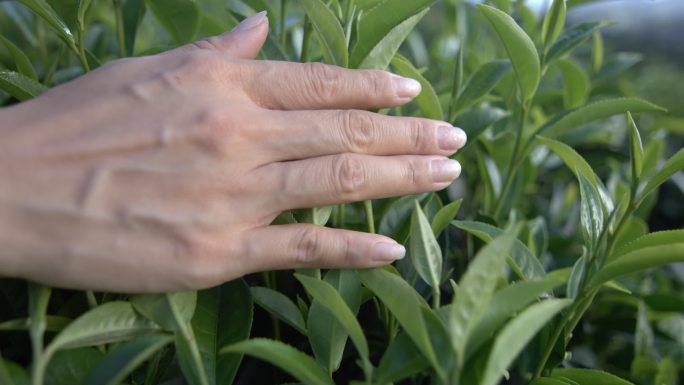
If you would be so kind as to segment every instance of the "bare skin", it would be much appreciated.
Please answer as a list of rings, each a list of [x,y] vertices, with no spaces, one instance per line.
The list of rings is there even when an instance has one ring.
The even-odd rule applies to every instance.
[[[0,110],[0,276],[20,277],[59,287],[126,292],[154,292],[204,288],[257,271],[300,267],[357,268],[381,266],[404,256],[404,248],[388,237],[303,224],[269,225],[282,210],[328,205],[444,189],[460,172],[460,164],[447,158],[465,143],[464,132],[445,123],[423,119],[387,117],[362,110],[406,104],[420,92],[419,83],[380,71],[353,71],[330,66],[254,60],[268,32],[267,17],[257,13],[231,32],[154,56],[115,61],[72,82],[59,86],[28,102]]]

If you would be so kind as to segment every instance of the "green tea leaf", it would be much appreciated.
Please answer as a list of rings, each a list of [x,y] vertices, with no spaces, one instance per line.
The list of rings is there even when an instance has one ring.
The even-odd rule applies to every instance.
[[[549,276],[541,280],[517,282],[507,286],[495,293],[480,320],[474,328],[466,350],[466,360],[469,360],[477,351],[481,347],[491,339],[499,328],[508,320],[531,303],[550,291],[555,288],[563,284],[565,280]]]
[[[548,377],[540,377],[535,379],[528,385],[569,385],[569,383],[561,380]]]
[[[441,208],[435,215],[432,221],[431,225],[433,234],[437,236],[454,220],[462,205],[464,199],[459,199]]]
[[[573,267],[570,273],[568,280],[566,289],[567,297],[571,299],[576,299],[579,294],[586,275],[587,269],[589,262],[589,256],[588,252],[585,247],[580,258],[578,258]]]
[[[458,97],[456,112],[464,111],[469,108],[490,92],[498,83],[504,75],[506,75],[511,67],[511,62],[508,60],[496,60],[487,63],[479,67],[469,79],[465,83]]]
[[[639,204],[652,192],[659,186],[667,180],[673,175],[683,169],[684,169],[684,149],[680,149],[677,153],[667,160],[661,169],[652,177],[648,181],[638,194],[639,198]]]
[[[648,357],[652,356],[654,339],[654,335],[648,317],[648,311],[646,305],[643,301],[639,301],[636,320],[636,328],[634,336],[634,357]]]
[[[414,267],[419,275],[426,283],[432,287],[434,292],[439,294],[439,286],[441,282],[442,266],[442,254],[430,224],[417,201],[414,201],[414,209],[411,218],[411,234],[409,240],[409,253]]]
[[[634,384],[609,373],[597,370],[590,369],[566,368],[554,369],[551,376],[554,378],[565,378],[576,382],[580,384],[603,385],[634,385]]]
[[[101,351],[93,348],[80,348],[61,351],[57,352],[51,360],[46,371],[44,385],[64,385],[83,384],[88,375],[98,364],[102,359],[104,355]]]
[[[63,330],[73,319],[59,316],[45,315],[45,331],[50,331],[54,332]],[[13,319],[0,323],[0,331],[10,331],[29,330],[30,327],[31,317],[25,318]]]
[[[494,385],[498,384],[504,372],[539,330],[559,312],[571,304],[573,300],[563,299],[551,299],[531,306],[525,310],[508,323],[501,331],[497,337],[488,358],[481,385]]]
[[[606,22],[584,22],[573,27],[565,31],[548,50],[545,59],[547,63],[552,63],[553,61],[562,57],[569,52],[575,49],[600,29],[610,24]]]
[[[156,18],[168,33],[176,44],[183,44],[188,43],[194,40],[199,28],[200,16],[200,10],[195,0],[145,0],[147,6],[152,12]]]
[[[135,45],[138,28],[144,16],[146,10],[144,0],[126,0],[123,6],[123,25],[126,54],[129,56],[133,56],[135,49]]]
[[[197,292],[197,306],[191,324],[209,384],[214,385],[232,383],[242,360],[242,356],[237,354],[231,355],[223,355],[219,354],[220,347],[247,339],[250,334],[253,316],[253,304],[250,289],[243,279],[237,279],[213,288]]]
[[[13,362],[4,359],[0,355],[0,383],[8,385],[29,385],[30,383],[29,375],[23,367]]]
[[[563,91],[564,105],[566,109],[577,108],[585,102],[591,89],[589,78],[583,69],[573,61],[566,59],[559,59],[556,63],[562,74],[563,78]]]
[[[17,72],[0,69],[0,89],[8,94],[21,101],[27,100],[37,96],[46,90],[46,87],[34,80]]]
[[[43,19],[57,32],[60,37],[66,41],[69,46],[74,46],[75,42],[74,36],[69,28],[50,5],[44,0],[18,0],[23,4],[34,12]]]
[[[513,265],[512,267],[520,271],[523,279],[534,279],[543,278],[546,274],[544,269],[541,263],[523,243],[516,239],[514,242],[511,253],[512,259],[508,261],[509,265]],[[488,224],[474,221],[453,221],[452,224],[461,229],[476,236],[484,241],[489,242],[493,239],[502,235],[504,231]]]
[[[296,304],[285,295],[277,291],[263,287],[251,287],[250,289],[255,303],[280,320],[291,326],[304,335],[308,334],[307,333],[306,325],[302,314]]]
[[[392,340],[384,354],[376,370],[374,371],[375,383],[382,384],[394,383],[428,368],[430,364],[425,358],[406,333],[401,332]]]
[[[467,110],[456,118],[454,125],[463,128],[467,135],[468,140],[462,151],[478,141],[476,139],[489,127],[502,120],[510,115],[509,111],[492,106],[487,103],[481,103],[483,104]]]
[[[55,337],[47,349],[54,351],[61,349],[93,346],[127,340],[136,337],[154,333],[160,331],[156,325],[137,313],[129,302],[113,301],[99,306],[85,313],[71,323]]]
[[[297,278],[311,295],[322,305],[326,307],[330,312],[344,328],[349,335],[364,363],[364,369],[370,370],[369,351],[367,342],[360,325],[357,320],[355,315],[334,287],[324,281],[302,275],[295,274],[295,278]]]
[[[14,60],[17,71],[21,74],[36,81],[38,80],[37,76],[30,60],[24,53],[24,52],[13,43],[2,35],[0,35],[0,44],[4,45],[6,49],[10,54]]]
[[[116,385],[122,383],[128,375],[156,352],[172,341],[173,337],[169,335],[152,335],[133,340],[115,348],[108,353],[90,372],[84,383],[86,385]]]
[[[630,130],[630,159],[632,174],[632,180],[634,184],[638,183],[643,167],[643,148],[640,134],[630,112],[627,112],[627,119]]]
[[[539,83],[541,74],[540,69],[539,57],[533,42],[530,38],[516,23],[509,15],[497,9],[487,5],[479,4],[478,7],[495,30],[502,42],[510,59],[517,78],[523,101],[528,101],[535,93]]]
[[[303,383],[309,385],[334,385],[334,383],[328,375],[313,358],[290,346],[281,342],[267,339],[259,338],[236,343],[228,346],[221,349],[221,353],[244,353],[264,360],[284,370]]]
[[[422,87],[422,91],[415,99],[421,112],[423,117],[436,120],[442,120],[444,116],[439,99],[435,91],[429,81],[424,78],[422,74],[418,71],[408,59],[398,54],[396,54],[391,62],[397,73],[402,76],[414,79],[420,82]]]
[[[600,31],[595,31],[593,34],[592,60],[592,68],[594,73],[598,73],[601,69],[603,64],[604,56],[604,48],[603,39]]]
[[[498,280],[501,275],[506,259],[514,245],[515,235],[510,233],[506,233],[495,238],[488,244],[475,256],[459,283],[459,288],[454,297],[453,305],[449,320],[449,330],[451,334],[451,342],[461,368],[464,363],[466,349],[473,330],[486,310],[493,294]]]
[[[324,49],[323,53],[327,63],[343,67],[347,67],[348,63],[348,58],[346,38],[341,25],[337,18],[324,2],[320,0],[300,0],[299,2],[304,9],[315,29],[319,35]]]
[[[581,201],[580,217],[581,221],[582,232],[585,242],[589,247],[590,253],[598,247],[598,241],[604,225],[604,208],[602,204],[596,184],[592,183],[579,169],[577,173],[580,187]]]
[[[178,309],[184,322],[189,323],[195,311],[197,296],[197,292],[193,291],[187,291],[185,292],[179,292],[167,295],[165,294],[146,294],[133,296],[130,301],[136,311],[153,321],[165,330],[172,331],[178,330],[179,326],[174,318],[171,306],[174,304]]]
[[[547,13],[544,19],[542,29],[542,40],[545,46],[550,46],[562,32],[565,23],[566,13],[566,4],[565,0],[554,0],[550,9]]]
[[[618,98],[603,100],[591,103],[571,111],[550,121],[539,128],[534,134],[537,135],[544,133],[548,137],[554,137],[570,129],[577,128],[591,122],[607,118],[617,114],[623,114],[630,110],[632,113],[650,111],[654,112],[665,111],[663,108],[638,98]]]
[[[413,1],[397,0],[386,0],[381,2],[364,12],[358,21],[357,30],[357,35],[361,38],[352,46],[349,63],[351,68],[368,68],[370,67],[361,65],[371,53],[388,35],[405,21],[413,16],[419,14],[436,0],[417,0]],[[394,55],[394,51],[387,59],[387,64]],[[395,35],[392,40],[398,40]],[[404,27],[403,30],[413,29]],[[409,31],[404,31],[407,36]],[[415,20],[415,24],[419,20]],[[399,34],[395,30],[395,34]]]
[[[426,303],[408,283],[398,276],[380,268],[357,271],[361,282],[379,298],[396,318],[398,322],[427,359],[435,368],[439,367],[437,358],[430,341],[429,333],[422,315],[419,310],[421,306],[427,307]]]
[[[662,246],[670,244],[674,244],[684,242],[684,230],[670,230],[668,231],[662,231],[650,233],[642,236],[616,249],[614,253],[610,256],[609,260],[612,261],[620,259],[624,255],[637,250],[649,247],[658,246]]]
[[[373,48],[358,66],[358,68],[375,69],[385,69],[389,64],[395,55],[401,45],[417,24],[425,15],[430,10],[427,8],[408,18],[389,31]]]

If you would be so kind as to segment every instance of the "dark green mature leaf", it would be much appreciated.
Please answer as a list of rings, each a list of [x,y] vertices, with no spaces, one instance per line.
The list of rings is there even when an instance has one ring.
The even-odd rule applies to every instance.
[[[357,26],[359,39],[351,49],[350,62],[350,68],[369,68],[361,65],[371,53],[382,41],[387,36],[398,26],[411,17],[418,14],[436,0],[418,0],[414,1],[394,0],[384,0],[362,14]],[[387,60],[388,64],[394,53]]]
[[[556,277],[547,276],[547,278],[534,281],[526,281],[514,283],[502,289],[494,294],[490,303],[483,315],[471,334],[471,338],[466,350],[466,361],[481,347],[493,337],[495,333],[505,322],[531,303],[550,291],[555,288],[563,284],[563,279]]]
[[[518,355],[541,328],[559,312],[572,303],[572,300],[564,299],[551,299],[531,306],[522,312],[505,326],[496,338],[488,359],[481,385],[494,385],[498,384],[505,371]]]
[[[152,12],[159,22],[170,35],[176,44],[183,44],[188,43],[194,40],[199,28],[200,18],[200,10],[195,0],[145,0],[147,6]]]
[[[495,8],[480,3],[478,7],[485,16],[497,33],[503,44],[511,61],[520,89],[523,102],[531,99],[535,93],[540,80],[541,73],[538,53],[531,39],[516,23],[509,15]]]
[[[126,377],[151,356],[173,340],[172,335],[152,335],[133,340],[112,350],[91,370],[83,383],[86,385],[116,385],[122,383]]]
[[[497,237],[484,247],[474,258],[460,281],[458,291],[454,296],[453,305],[449,319],[449,330],[451,334],[451,340],[460,368],[465,362],[465,354],[467,345],[472,332],[486,310],[493,294],[498,280],[502,273],[506,258],[510,253],[516,238],[515,234],[506,233]]]
[[[17,71],[23,75],[34,80],[38,80],[37,76],[30,60],[19,47],[6,38],[0,34],[0,44],[4,45],[6,49],[10,54],[14,60]]]
[[[45,315],[45,331],[61,331],[73,320],[69,318],[59,316]],[[13,319],[0,323],[0,331],[8,331],[29,330],[30,326],[31,318],[26,318]]]
[[[439,294],[439,286],[441,282],[442,264],[442,253],[428,220],[416,199],[414,202],[414,209],[411,218],[411,234],[409,240],[409,253],[414,267],[419,275],[426,283],[432,287],[434,292]]]
[[[646,304],[640,300],[638,306],[636,321],[636,325],[634,337],[634,357],[648,357],[652,356],[654,339],[654,334],[648,318],[648,310]]]
[[[459,112],[467,109],[484,97],[494,88],[504,75],[506,75],[511,67],[511,62],[508,60],[495,60],[480,66],[464,85],[458,97],[457,107],[456,111]]]
[[[259,338],[236,343],[228,346],[221,349],[221,353],[244,353],[262,359],[284,370],[303,383],[309,385],[334,385],[333,381],[318,363],[310,356],[288,345],[278,341]]]
[[[0,70],[0,89],[10,95],[21,101],[30,99],[39,95],[46,90],[46,87],[36,81],[17,72],[4,70]]]
[[[631,252],[644,248],[684,242],[684,230],[672,230],[668,231],[660,231],[644,235],[616,249],[614,253],[609,257],[609,261],[614,261]]]
[[[585,71],[577,64],[573,61],[565,59],[561,59],[556,62],[563,76],[563,95],[565,108],[568,109],[576,108],[584,103],[591,89],[589,78]]]
[[[462,151],[478,141],[476,139],[489,127],[505,118],[509,116],[509,112],[505,110],[492,106],[487,103],[485,103],[470,109],[459,115],[453,124],[461,128],[467,133],[468,141],[461,151]]]
[[[589,247],[590,253],[598,247],[598,241],[604,225],[604,208],[596,185],[587,178],[582,171],[578,170],[577,173],[580,187],[581,201],[581,210],[580,215],[582,231],[585,243]]]
[[[29,385],[30,381],[29,376],[25,369],[21,366],[13,362],[4,359],[0,355],[0,383],[8,385]]]
[[[93,348],[81,348],[62,351],[57,352],[51,360],[46,371],[44,385],[65,385],[82,384],[85,380],[90,372],[95,368],[102,359],[104,355],[101,351]]]
[[[385,69],[389,64],[395,55],[401,45],[416,25],[425,15],[430,10],[427,8],[408,18],[389,31],[373,48],[358,66],[358,68],[375,69]]]
[[[92,346],[121,341],[140,336],[154,333],[160,331],[156,325],[137,313],[129,302],[113,301],[99,306],[85,313],[71,323],[60,333],[56,336],[47,349],[54,351],[60,349]]]
[[[428,368],[430,364],[421,353],[406,333],[401,332],[392,340],[384,354],[377,369],[374,371],[375,383],[380,384],[384,384],[393,383],[419,372]]]
[[[640,178],[643,167],[643,158],[644,156],[642,143],[640,134],[630,112],[627,112],[627,120],[630,131],[630,161],[632,173],[632,183],[637,184]]]
[[[580,45],[590,37],[598,30],[610,24],[606,22],[586,22],[577,25],[565,31],[548,50],[545,59],[546,63],[550,63],[560,58]]]
[[[462,205],[464,199],[459,199],[441,208],[435,215],[432,221],[431,225],[433,234],[437,236],[454,220]]]
[[[634,385],[633,383],[606,372],[590,369],[564,368],[553,370],[552,375],[553,378],[565,378],[576,382],[582,385],[586,384],[597,385]]]
[[[420,306],[427,307],[426,303],[408,283],[398,276],[380,268],[357,271],[363,284],[377,296],[387,307],[422,353],[435,368],[439,367],[437,358],[432,346],[426,324],[420,311]]]
[[[421,83],[422,91],[415,99],[423,116],[430,119],[438,120],[442,120],[444,116],[438,96],[430,83],[413,65],[408,59],[398,54],[396,54],[392,60],[391,63],[399,75],[417,80]]]
[[[185,323],[189,323],[194,313],[197,299],[197,292],[193,291],[188,291],[184,292],[179,292],[171,294],[152,294],[136,295],[131,298],[131,303],[138,312],[157,324],[165,330],[172,331],[178,330],[180,326],[176,321],[173,313],[172,304],[178,309],[181,317]]]
[[[58,34],[64,40],[72,47],[75,43],[75,39],[70,29],[49,4],[43,0],[18,0],[23,4],[29,8],[47,22]]]
[[[347,67],[348,63],[348,56],[346,38],[341,25],[337,18],[324,2],[320,0],[300,0],[299,2],[304,9],[315,29],[319,35],[324,48],[323,53],[327,63],[343,67]]]
[[[670,158],[654,176],[650,178],[642,190],[638,193],[639,197],[639,204],[653,191],[673,175],[683,169],[684,169],[684,149],[680,149],[677,153]]]
[[[282,321],[291,326],[301,333],[305,335],[307,334],[306,324],[301,312],[295,303],[282,293],[265,287],[251,287],[250,289],[255,303]]]
[[[128,56],[133,56],[135,49],[135,45],[138,28],[144,16],[146,9],[144,0],[126,0],[123,6],[123,22],[124,36],[126,52]]]
[[[540,377],[535,379],[528,385],[568,385],[568,383],[560,380],[548,377]]]
[[[589,257],[588,250],[584,248],[582,255],[578,258],[573,267],[570,273],[567,284],[566,288],[567,298],[575,299],[580,293],[583,282],[584,282],[589,262]]]
[[[623,114],[630,110],[632,113],[649,111],[656,112],[666,111],[663,108],[641,99],[635,98],[617,98],[598,101],[582,106],[546,123],[535,132],[535,136],[544,133],[546,137],[551,137],[556,136],[570,129],[576,128],[594,121],[604,119],[617,114]]]
[[[220,347],[247,339],[251,330],[253,315],[253,304],[250,289],[243,279],[237,279],[213,288],[197,292],[197,307],[191,322],[209,385],[228,384],[233,382],[242,358],[239,354],[223,355],[219,354]]]
[[[555,41],[562,31],[565,23],[566,13],[566,4],[565,0],[554,0],[550,9],[547,13],[544,19],[542,29],[542,41],[547,48],[551,43]]]
[[[307,332],[310,344],[318,362],[331,373],[337,370],[340,366],[346,343],[348,338],[348,334],[343,326],[339,324],[335,316],[318,300],[314,299],[308,313]],[[361,303],[361,284],[353,270],[331,270],[326,273],[324,280],[335,288],[340,294],[354,314],[358,313]]]
[[[321,305],[326,307],[329,311],[343,327],[349,335],[361,357],[365,369],[370,371],[369,350],[367,341],[360,325],[355,315],[335,288],[327,282],[295,273],[295,276],[307,290]]]
[[[528,279],[534,279],[543,278],[546,274],[544,269],[540,262],[523,243],[516,239],[514,242],[511,254],[512,259],[508,261],[509,265],[513,265],[512,268],[517,270],[523,274],[521,278]],[[481,239],[488,242],[495,238],[504,234],[504,231],[488,224],[474,221],[453,221],[452,224],[457,227],[472,234]]]

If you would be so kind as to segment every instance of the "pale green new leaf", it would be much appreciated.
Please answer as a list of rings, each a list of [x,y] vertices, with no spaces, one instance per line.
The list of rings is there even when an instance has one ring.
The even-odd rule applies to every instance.
[[[680,243],[684,241],[684,230],[670,230],[668,231],[660,231],[647,234],[640,237],[616,249],[614,253],[609,258],[610,262],[616,260],[629,253],[643,248],[657,246]]]
[[[577,172],[580,188],[581,202],[580,215],[582,232],[585,242],[589,247],[590,253],[598,247],[598,241],[604,225],[604,208],[596,184],[591,182],[584,174],[583,172],[578,170]]]
[[[479,67],[471,77],[465,83],[457,99],[456,112],[466,110],[485,96],[495,87],[504,75],[506,75],[511,67],[511,62],[508,60],[496,60],[487,63]]]
[[[299,0],[300,5],[301,4],[318,34],[323,45],[323,53],[327,63],[343,67],[347,67],[348,63],[348,56],[346,38],[339,20],[322,0]]]
[[[452,345],[457,357],[460,368],[465,362],[465,354],[468,341],[473,330],[480,320],[487,308],[505,264],[506,258],[510,253],[515,241],[515,234],[505,233],[497,237],[487,245],[475,256],[459,283],[459,288],[454,297],[452,310],[449,316],[449,329]]]
[[[362,329],[355,315],[334,287],[324,281],[302,275],[296,274],[294,276],[299,280],[309,293],[333,314],[337,320],[344,328],[347,332],[364,362],[364,366],[370,367],[369,354],[368,345]]]
[[[46,87],[31,78],[14,71],[0,70],[0,90],[4,91],[8,94],[21,101],[27,100],[37,96],[46,90]]]
[[[418,200],[414,200],[414,208],[411,218],[411,234],[409,240],[409,253],[414,267],[420,277],[438,293],[441,281],[442,265],[442,253],[428,220],[417,201]]]
[[[576,62],[566,59],[559,59],[556,63],[562,74],[563,78],[563,95],[565,108],[568,109],[576,108],[583,104],[588,96],[591,89],[590,81],[588,76],[582,68]]]
[[[538,331],[559,312],[571,304],[573,300],[563,299],[551,299],[531,306],[518,315],[504,327],[497,337],[488,358],[483,377],[480,385],[494,385],[498,384],[505,371],[518,355],[523,350]]]
[[[485,16],[497,33],[503,44],[511,61],[520,89],[523,101],[531,99],[535,93],[539,83],[541,75],[539,57],[535,46],[531,39],[519,25],[507,14],[497,9],[487,5],[479,4],[478,7]]]
[[[301,312],[295,303],[286,296],[278,291],[273,290],[265,287],[251,287],[250,289],[255,303],[282,321],[291,326],[301,333],[305,335],[307,334],[306,324]]]
[[[582,385],[586,384],[597,385],[635,385],[632,383],[607,372],[591,369],[567,368],[554,369],[551,376],[553,378],[563,378],[568,379]]]
[[[444,206],[437,212],[433,218],[431,225],[432,231],[435,236],[438,236],[443,230],[447,228],[449,224],[453,221],[458,213],[463,202],[463,199],[459,199]]]
[[[378,42],[357,67],[351,67],[353,68],[376,69],[385,69],[389,64],[395,55],[401,45],[418,23],[425,15],[430,10],[427,8],[408,18],[392,29]]]
[[[680,149],[676,154],[672,156],[654,176],[650,178],[643,189],[639,193],[639,204],[652,192],[659,186],[667,180],[673,175],[683,169],[684,169],[684,149]]]
[[[627,120],[630,131],[630,159],[632,174],[632,183],[638,183],[643,167],[643,160],[644,156],[641,138],[638,129],[630,112],[627,112]]]
[[[384,0],[363,13],[358,22],[357,29],[359,38],[352,48],[349,63],[351,68],[370,68],[366,65],[362,64],[376,47],[389,35],[391,35],[393,30],[405,21],[413,16],[419,14],[436,0],[415,0],[411,1],[399,0]],[[387,59],[386,63],[388,63],[394,55],[394,51]],[[413,27],[412,25],[405,33],[406,36]],[[393,40],[400,40],[395,37]],[[419,20],[415,20],[414,25]]]
[[[551,7],[543,21],[542,32],[543,43],[547,48],[558,37],[563,30],[566,17],[566,0],[554,0]]]
[[[594,73],[598,73],[600,71],[603,64],[604,56],[604,48],[603,39],[600,31],[596,31],[593,33],[592,62],[592,68]]]
[[[585,279],[587,269],[589,261],[588,259],[589,257],[588,251],[585,247],[580,258],[578,258],[573,267],[571,271],[567,282],[566,291],[568,298],[575,299],[579,294],[583,283]]]
[[[188,43],[194,40],[199,28],[200,20],[200,10],[195,0],[145,0],[147,6],[167,32],[168,32],[176,44],[183,44]]]
[[[37,76],[30,60],[23,51],[19,48],[13,43],[2,35],[0,35],[0,44],[4,45],[6,49],[10,54],[14,60],[17,71],[23,75],[36,81],[38,80]]]
[[[396,54],[391,62],[397,73],[402,76],[414,79],[420,82],[422,89],[421,93],[415,98],[423,117],[436,120],[442,120],[444,116],[439,99],[434,89],[430,83],[413,65],[408,59],[398,54]]]
[[[520,275],[522,279],[534,279],[543,278],[546,274],[544,268],[541,263],[525,244],[516,239],[514,242],[511,254],[512,259],[508,260],[509,265]],[[486,223],[473,221],[453,221],[452,224],[457,227],[474,235],[480,239],[488,242],[495,238],[504,234],[504,231]]]
[[[122,341],[143,335],[159,332],[159,328],[155,324],[136,312],[130,302],[112,301],[99,306],[85,313],[71,323],[58,334],[47,348],[53,351],[64,348],[72,348],[90,346]]]
[[[84,383],[86,385],[117,385],[124,382],[125,378],[152,355],[173,340],[172,335],[152,335],[136,339],[117,347],[110,351],[106,355],[89,374]]]
[[[310,356],[296,349],[291,346],[278,341],[260,338],[245,341],[230,345],[221,349],[221,353],[244,353],[264,360],[284,370],[303,383],[307,385],[335,385],[333,381],[318,363]]]
[[[546,64],[562,57],[571,51],[576,48],[593,35],[593,33],[610,24],[606,22],[586,22],[577,25],[565,31],[548,50],[545,59]]]

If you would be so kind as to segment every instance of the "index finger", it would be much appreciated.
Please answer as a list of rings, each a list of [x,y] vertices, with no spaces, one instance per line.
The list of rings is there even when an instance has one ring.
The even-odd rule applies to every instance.
[[[265,108],[283,110],[330,109],[369,109],[394,107],[407,103],[420,93],[422,87],[418,81],[378,70],[354,70],[318,63],[296,63],[273,61],[255,61],[250,63],[247,73],[243,78],[243,85],[248,96],[256,103]]]

